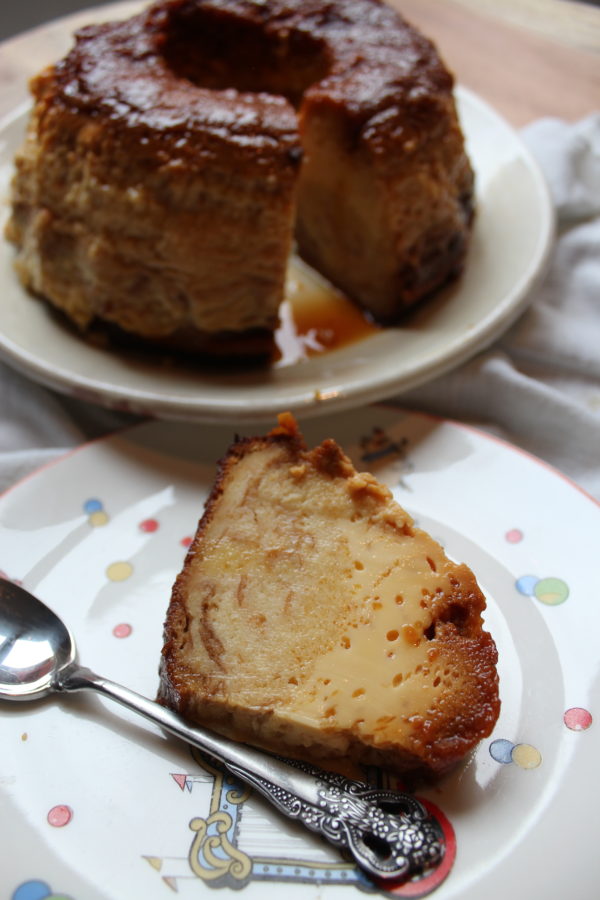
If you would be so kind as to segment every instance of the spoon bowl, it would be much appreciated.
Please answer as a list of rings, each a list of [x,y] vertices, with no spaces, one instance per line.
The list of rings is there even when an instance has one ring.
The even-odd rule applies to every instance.
[[[125,706],[205,752],[212,760],[255,788],[280,811],[350,853],[360,867],[375,878],[398,881],[437,867],[444,856],[445,845],[441,826],[419,801],[409,794],[377,789],[301,762],[279,758],[222,737],[206,729],[191,726],[176,713],[79,665],[76,660],[75,642],[68,629],[58,616],[22,586],[0,578],[0,700],[16,701],[38,699],[52,693],[92,690]]]
[[[56,691],[55,682],[61,671],[73,663],[76,657],[75,643],[67,627],[57,615],[38,599],[18,585],[2,579],[0,586],[0,697],[11,700],[35,700]]]

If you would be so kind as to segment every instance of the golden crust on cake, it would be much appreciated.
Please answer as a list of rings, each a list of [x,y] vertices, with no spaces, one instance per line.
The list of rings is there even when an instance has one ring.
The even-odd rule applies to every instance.
[[[265,437],[237,440],[220,464],[219,473],[181,574],[175,583],[166,620],[159,699],[191,720],[231,737],[280,753],[314,761],[340,759],[383,766],[400,772],[416,769],[440,773],[464,757],[493,727],[499,711],[496,647],[481,623],[485,600],[470,569],[449,561],[439,544],[419,528],[371,474],[359,473],[332,439],[308,451],[292,417],[284,414],[278,428]]]

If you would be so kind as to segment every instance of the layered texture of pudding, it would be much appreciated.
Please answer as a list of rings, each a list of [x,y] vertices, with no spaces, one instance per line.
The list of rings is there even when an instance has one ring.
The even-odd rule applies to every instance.
[[[469,567],[451,562],[438,543],[417,527],[384,486],[369,474],[359,473],[333,439],[308,450],[291,415],[283,415],[279,427],[265,437],[236,441],[220,464],[219,473],[184,566],[174,586],[165,626],[159,699],[192,721],[240,741],[314,762],[340,760],[379,765],[398,772],[417,770],[441,773],[459,761],[491,732],[499,712],[496,646],[481,622],[486,602]]]

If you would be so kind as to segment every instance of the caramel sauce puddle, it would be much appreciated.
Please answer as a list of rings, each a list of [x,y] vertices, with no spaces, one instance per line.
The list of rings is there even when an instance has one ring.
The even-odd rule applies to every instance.
[[[290,262],[286,285],[285,299],[280,308],[280,325],[275,334],[275,352],[271,363],[276,367],[283,367],[295,364],[302,360],[324,354],[359,341],[383,330],[346,297],[301,261],[295,259]]]

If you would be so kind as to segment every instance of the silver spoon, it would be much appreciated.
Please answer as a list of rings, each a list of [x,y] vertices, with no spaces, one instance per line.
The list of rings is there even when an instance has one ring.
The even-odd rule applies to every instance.
[[[404,879],[438,866],[443,856],[445,847],[441,826],[414,797],[404,793],[374,789],[363,783],[321,770],[310,765],[273,756],[222,737],[202,728],[189,726],[178,714],[77,664],[75,643],[67,627],[48,607],[21,586],[0,578],[0,699],[16,701],[38,699],[54,692],[74,692],[89,689],[118,702],[205,752],[266,797],[278,810],[351,853],[356,863],[370,875],[384,879]]]

